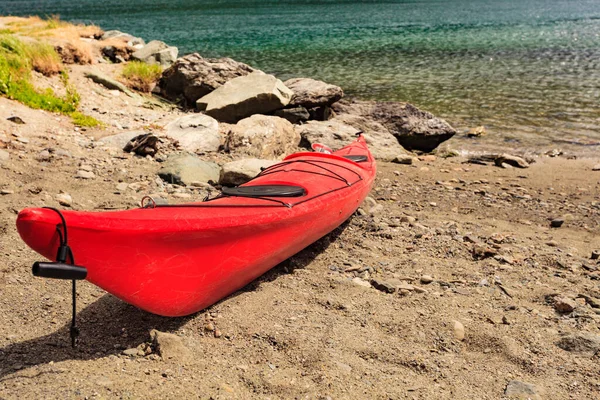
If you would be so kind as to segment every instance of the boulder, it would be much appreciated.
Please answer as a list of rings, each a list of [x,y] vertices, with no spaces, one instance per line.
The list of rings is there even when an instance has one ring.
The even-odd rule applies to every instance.
[[[288,105],[293,94],[280,80],[273,76],[257,71],[247,75],[232,79],[209,94],[199,99],[196,103],[198,110],[202,111],[220,121],[233,123],[255,114],[267,114]]]
[[[362,116],[380,123],[397,138],[398,142],[406,149],[427,152],[434,150],[438,145],[454,136],[457,131],[444,120],[436,117],[429,112],[423,111],[408,103],[396,102],[384,102],[358,101],[348,102],[342,101],[333,105],[334,111],[338,114],[350,114]]]
[[[310,117],[309,111],[305,107],[297,106],[299,107],[286,108],[275,111],[274,115],[287,120],[293,124],[297,124],[301,122],[307,121]]]
[[[169,156],[158,173],[159,177],[165,181],[172,184],[189,185],[193,182],[216,183],[219,181],[220,173],[220,168],[217,164],[200,160],[197,156],[187,153],[181,153]]]
[[[263,169],[275,164],[276,164],[276,161],[252,158],[250,159],[244,159],[238,160],[224,164],[222,168],[219,183],[224,186],[237,186],[249,181],[259,174]]]
[[[240,121],[229,130],[226,147],[231,151],[239,151],[250,156],[260,158],[274,159],[282,155],[288,154],[296,149],[300,142],[300,134],[296,132],[293,125],[289,122],[279,117],[262,115],[258,114]]]
[[[561,337],[557,344],[562,349],[573,353],[577,353],[586,356],[593,356],[598,353],[600,353],[600,335],[582,332],[572,334],[568,334]]]
[[[156,64],[160,65],[164,68],[171,66],[177,58],[178,52],[178,47],[170,46],[163,42],[155,40],[150,42],[143,47],[132,54],[131,58],[150,64]]]
[[[218,151],[221,141],[221,136],[219,132],[219,124],[215,119],[207,115],[201,114],[190,114],[177,119],[168,124],[165,128],[165,135],[177,141],[182,149],[192,153],[197,152],[213,152]]]
[[[297,106],[302,106],[306,108],[311,108],[331,105],[343,97],[343,91],[340,87],[316,80],[308,78],[296,78],[287,80],[284,84],[294,93],[290,105]]]
[[[329,121],[310,121],[305,124],[296,126],[295,129],[300,135],[305,146],[308,147],[314,143],[321,143],[330,147],[335,150],[345,146],[356,139],[356,133],[361,130],[364,131],[364,135],[370,150],[375,158],[384,161],[391,161],[400,154],[405,154],[406,152],[398,143],[396,139],[381,125],[360,116],[350,116],[346,115],[341,118],[336,118]]]
[[[228,81],[237,77],[244,76],[254,71],[254,69],[247,65],[233,60],[229,58],[209,59],[203,58],[197,53],[193,53],[177,59],[173,65],[164,71],[161,78],[158,83],[158,87],[161,95],[172,100],[177,100],[183,98],[188,106],[194,107],[197,100],[213,91]]]

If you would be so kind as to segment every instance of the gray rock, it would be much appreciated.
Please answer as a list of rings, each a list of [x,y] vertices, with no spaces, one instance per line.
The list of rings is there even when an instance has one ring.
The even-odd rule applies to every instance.
[[[233,123],[255,114],[267,114],[288,105],[293,94],[280,80],[273,76],[257,71],[245,76],[234,78],[207,95],[199,99],[196,103],[198,110],[202,111],[220,121]]]
[[[135,47],[141,47],[145,45],[145,41],[138,37],[134,37],[133,35],[116,30],[111,30],[103,33],[101,40],[116,39],[121,39],[125,42],[130,46]]]
[[[419,109],[411,104],[399,102],[347,101],[341,101],[333,105],[334,110],[338,115],[343,114],[359,115],[380,123],[388,129],[405,149],[429,152],[435,149],[438,145],[452,137],[457,131],[444,120],[436,117],[430,113]]]
[[[85,179],[91,179],[95,178],[95,174],[91,171],[83,170],[79,170],[78,172],[77,170],[76,178]]]
[[[394,163],[408,165],[412,165],[415,159],[416,158],[408,154],[402,154],[395,157],[395,158],[391,160]]]
[[[121,91],[131,97],[138,97],[131,90],[121,83],[109,77],[97,72],[86,72],[85,76],[95,82],[102,85],[108,89]]]
[[[515,380],[508,382],[505,391],[505,395],[512,398],[536,400],[542,400],[538,391],[535,385]]]
[[[158,175],[165,181],[172,184],[187,185],[195,181],[209,183],[218,183],[220,174],[220,168],[217,164],[200,160],[196,155],[186,153],[172,155],[163,163],[163,167],[159,170]]]
[[[10,116],[12,117],[8,117],[7,120],[16,124],[25,124],[24,120],[18,116]]]
[[[396,286],[388,282],[378,279],[371,279],[370,284],[376,289],[382,291],[386,293],[394,293],[396,290]]]
[[[285,154],[287,154],[295,150],[300,142],[300,134],[296,131],[291,123],[279,117],[257,114],[239,121],[236,125],[232,127],[226,142],[227,147],[232,151],[238,151],[253,157],[265,159],[273,159]]]
[[[190,355],[190,351],[183,343],[180,337],[176,335],[155,330],[150,330],[150,337],[157,352],[164,360],[183,361],[187,360]]]
[[[256,159],[242,159],[224,164],[221,170],[219,184],[226,186],[237,186],[249,181],[261,172],[261,170],[277,163],[275,161]]]
[[[343,91],[340,87],[316,80],[308,78],[296,78],[285,81],[284,83],[294,94],[290,103],[290,105],[297,106],[302,106],[308,109],[315,107],[328,106],[339,100],[343,97]]]
[[[183,99],[189,107],[195,107],[196,101],[200,98],[208,94],[224,84],[228,81],[234,78],[247,75],[255,70],[246,64],[240,63],[229,58],[209,59],[202,58],[198,53],[193,53],[177,59],[173,65],[164,71],[161,78],[158,83],[158,87],[161,95],[172,100]]]
[[[135,52],[131,55],[132,58],[150,64],[157,64],[163,67],[168,67],[172,65],[177,58],[178,52],[178,47],[170,46],[161,41],[153,40],[140,49]]]
[[[368,123],[357,116],[345,116],[344,119],[336,118],[329,121],[310,121],[302,125],[295,126],[296,131],[300,134],[304,143],[308,145],[315,143],[321,143],[326,145],[335,150],[347,145],[356,139],[356,133],[362,129],[365,133],[364,135],[370,150],[374,157],[380,160],[387,161],[394,159],[397,155],[405,152],[392,135],[383,128],[382,130],[370,129],[365,129],[367,125],[362,125],[361,122]],[[353,123],[352,125],[345,123],[344,120]]]
[[[558,347],[570,352],[576,353],[587,356],[592,356],[600,351],[600,335],[589,333],[577,333],[563,336],[557,343]]]
[[[143,131],[128,131],[122,133],[105,137],[98,140],[98,142],[108,147],[117,149],[121,150],[134,138],[141,135],[147,133]]]
[[[182,149],[191,152],[213,152],[218,151],[221,141],[218,122],[213,118],[207,115],[201,114],[191,114],[182,117],[168,124],[165,128],[165,135],[173,139],[177,140]]]
[[[310,115],[307,109],[298,105],[297,107],[289,108],[282,109],[275,111],[274,115],[287,120],[293,124],[297,124],[301,122],[307,121],[310,117]]]
[[[4,162],[9,160],[10,159],[10,155],[7,151],[0,149],[0,164]]]

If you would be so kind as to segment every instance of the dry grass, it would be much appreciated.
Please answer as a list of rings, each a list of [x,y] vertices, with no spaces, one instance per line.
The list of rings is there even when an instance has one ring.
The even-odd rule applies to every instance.
[[[63,70],[63,66],[60,57],[53,47],[47,44],[39,42],[29,44],[28,49],[33,69],[47,76],[55,75]]]
[[[67,63],[90,64],[94,62],[94,47],[81,38],[100,37],[103,32],[99,27],[92,25],[77,25],[62,21],[58,17],[54,16],[48,19],[43,19],[36,16],[31,17],[0,17],[0,26],[9,31],[17,35],[40,39],[52,44],[61,57],[63,63]]]

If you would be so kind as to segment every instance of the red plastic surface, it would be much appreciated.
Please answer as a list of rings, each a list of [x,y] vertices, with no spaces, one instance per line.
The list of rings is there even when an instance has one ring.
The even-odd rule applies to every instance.
[[[268,270],[330,232],[351,216],[370,191],[376,172],[376,165],[362,137],[332,155],[312,152],[293,154],[261,176],[245,185],[291,184],[303,186],[308,193],[303,197],[277,199],[291,204],[289,208],[267,200],[237,197],[222,198],[203,203],[201,207],[172,207],[104,212],[62,211],[68,227],[68,240],[78,265],[88,268],[87,280],[125,301],[147,311],[164,316],[183,316],[197,312],[241,288]],[[29,208],[20,212],[17,219],[17,228],[22,238],[31,248],[53,261],[59,244],[56,226],[62,221],[54,211],[40,208]],[[340,156],[366,154],[369,161],[357,163]],[[335,174],[336,178],[322,170],[323,166]]]

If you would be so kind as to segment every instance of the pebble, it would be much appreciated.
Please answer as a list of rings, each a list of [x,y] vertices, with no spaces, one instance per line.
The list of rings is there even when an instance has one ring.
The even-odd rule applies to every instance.
[[[352,279],[351,282],[359,286],[371,288],[371,284],[368,282],[358,277],[356,277]]]
[[[16,140],[19,142],[24,144],[28,144],[29,143],[29,139],[22,137],[18,137]]]
[[[396,287],[392,284],[388,282],[378,279],[372,279],[370,282],[373,287],[378,290],[388,293],[393,293],[396,291]]]
[[[600,250],[594,250],[591,255],[591,259],[594,260],[600,259]]]
[[[428,275],[423,275],[422,277],[421,275],[420,282],[423,284],[428,284],[433,282],[434,280],[432,276]]]
[[[208,322],[204,327],[204,328],[206,331],[210,331],[212,332],[216,331],[215,325],[211,322]]]
[[[134,357],[138,355],[138,349],[136,348],[130,348],[125,350],[121,353],[127,356]]]
[[[568,298],[562,297],[557,297],[554,301],[554,307],[557,312],[562,313],[569,313],[573,311],[577,306],[577,303],[573,300]]]
[[[65,193],[60,193],[56,195],[55,198],[59,203],[59,204],[64,206],[69,207],[72,205],[73,200],[71,196],[69,194]]]
[[[86,179],[91,179],[95,178],[95,174],[93,172],[85,170],[78,170],[76,176],[77,178]]]
[[[558,228],[562,226],[564,222],[564,219],[556,218],[558,219],[553,219],[550,224],[550,226],[554,228]]]
[[[515,380],[511,380],[507,385],[505,391],[506,396],[516,397],[522,399],[541,400],[538,390],[535,385],[528,383]]]
[[[458,321],[454,320],[456,321],[453,321],[453,331],[455,339],[462,341],[465,337],[465,329],[462,323]]]
[[[598,164],[593,167],[592,168],[593,171],[600,171],[600,164]]]
[[[220,338],[222,336],[222,332],[218,329],[215,329],[214,333],[214,337],[216,338]]]
[[[558,247],[558,243],[556,241],[552,240],[547,242],[546,241],[546,245],[552,247]]]
[[[48,161],[51,159],[51,155],[49,151],[48,150],[44,150],[39,153],[38,152],[37,159],[39,161]]]
[[[116,190],[120,192],[123,192],[127,190],[128,186],[129,185],[125,182],[122,182],[116,185]]]
[[[1,191],[0,189],[0,194],[3,195],[15,194],[14,193],[14,191],[9,189],[2,189]]]
[[[415,158],[409,155],[399,155],[391,161],[394,163],[408,165],[414,164],[413,163]]]

